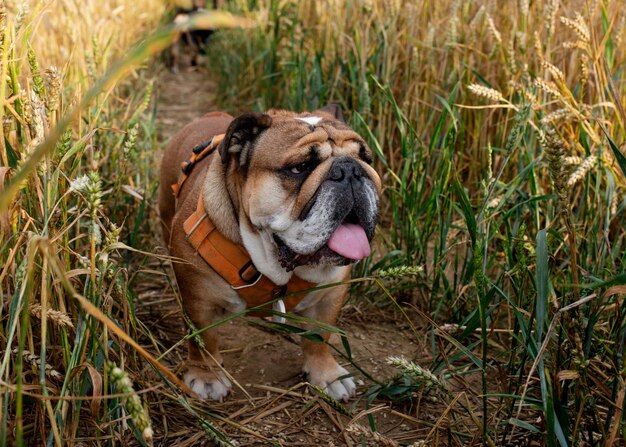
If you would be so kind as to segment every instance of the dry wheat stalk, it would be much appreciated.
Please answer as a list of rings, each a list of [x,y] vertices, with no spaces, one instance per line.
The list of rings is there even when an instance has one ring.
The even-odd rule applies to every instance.
[[[581,42],[585,44],[589,44],[591,39],[590,36],[590,32],[581,14],[576,12],[576,17],[574,21],[566,17],[560,17],[561,23],[574,31],[578,36]]]
[[[591,155],[586,158],[570,176],[567,181],[567,186],[571,187],[575,185],[585,177],[585,176],[591,169],[596,163],[598,159],[596,155]]]
[[[27,362],[32,366],[40,370],[41,368],[41,358],[27,350],[23,350],[21,354],[23,359]],[[52,379],[59,380],[63,380],[64,375],[58,371],[48,364],[45,364],[45,375]],[[16,347],[12,352],[18,356],[19,351]]]
[[[579,165],[583,163],[583,159],[581,157],[577,156],[567,156],[563,158],[563,163],[566,165]]]
[[[469,91],[476,95],[489,99],[494,102],[504,101],[504,97],[502,93],[495,89],[491,88],[478,84],[471,84],[467,87]]]
[[[620,195],[618,191],[615,191],[612,197],[610,210],[611,216],[615,216],[617,213],[617,208],[620,201]]]
[[[549,62],[543,59],[542,63],[542,67],[547,70],[549,71],[552,76],[552,77],[560,82],[564,82],[565,81],[565,77],[562,71],[557,67]]]
[[[569,109],[565,108],[561,108],[550,113],[541,118],[540,122],[543,124],[547,124],[551,122],[558,122],[566,120],[571,118],[575,116],[573,112]]]
[[[47,307],[46,312],[46,318],[58,325],[60,327],[67,327],[74,328],[73,322],[69,316],[65,313],[61,311],[55,310]],[[38,319],[42,319],[42,307],[40,304],[34,303],[30,305],[30,313]]]
[[[545,8],[545,15],[547,19],[546,22],[548,35],[551,36],[554,31],[556,23],[556,15],[559,5],[559,0],[547,0]]]
[[[398,447],[401,445],[399,443],[377,432],[373,432],[368,429],[360,424],[356,423],[352,423],[346,427],[345,431],[349,433],[355,437],[355,439],[362,437],[366,438],[366,444],[369,446],[394,447]]]
[[[492,17],[490,16],[492,15],[487,14],[487,21],[489,29],[492,35],[496,41],[498,45],[502,45],[502,39],[501,34],[496,27]]]
[[[537,78],[534,81],[535,86],[541,90],[551,95],[556,99],[560,99],[562,96],[557,86],[552,82]]]

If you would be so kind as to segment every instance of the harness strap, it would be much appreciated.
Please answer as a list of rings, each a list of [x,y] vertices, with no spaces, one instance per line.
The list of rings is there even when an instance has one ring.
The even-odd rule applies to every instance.
[[[224,237],[216,228],[205,211],[201,193],[196,209],[184,223],[183,227],[188,240],[202,258],[206,262],[231,286],[246,303],[248,307],[260,306],[279,297],[290,295],[282,300],[287,311],[293,310],[296,306],[306,295],[305,291],[318,286],[294,275],[286,285],[278,286],[256,269],[245,248]]]
[[[181,168],[182,174],[176,184],[171,185],[172,190],[175,197],[178,198],[180,194],[183,184],[189,176],[194,166],[203,159],[215,151],[224,138],[224,134],[215,135],[211,140],[198,145],[192,149],[192,154],[189,160],[186,161],[181,164]]]

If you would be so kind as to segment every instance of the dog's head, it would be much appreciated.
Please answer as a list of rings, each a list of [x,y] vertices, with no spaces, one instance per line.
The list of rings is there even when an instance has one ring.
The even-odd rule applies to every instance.
[[[345,265],[368,256],[378,216],[378,205],[381,186],[379,176],[372,167],[372,154],[363,139],[344,122],[340,109],[333,105],[315,112],[298,114],[282,111],[243,114],[232,122],[220,147],[220,156],[227,172],[227,189],[237,211],[242,238],[254,261],[273,259],[289,272],[299,266],[320,264]]]

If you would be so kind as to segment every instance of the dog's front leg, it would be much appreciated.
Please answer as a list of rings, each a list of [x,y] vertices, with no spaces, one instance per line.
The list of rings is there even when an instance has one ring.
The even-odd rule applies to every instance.
[[[189,341],[189,353],[187,370],[184,376],[185,384],[204,399],[208,398],[221,402],[228,394],[233,386],[221,369],[222,357],[219,348],[219,338],[216,327],[201,332],[200,336],[204,344],[204,349],[199,348],[193,339]],[[218,315],[222,314],[222,310],[212,305],[207,303],[206,296],[202,296],[202,289],[188,290],[182,285],[181,290],[185,311],[192,321],[197,329],[201,329],[215,322]]]
[[[304,358],[303,370],[310,383],[320,387],[332,397],[337,400],[346,401],[355,394],[356,386],[348,371],[337,363],[328,344],[304,339],[302,343]],[[324,293],[317,303],[301,312],[303,316],[331,325],[334,325],[346,295],[348,285],[343,285],[331,289],[321,290],[313,293]],[[322,336],[327,343],[330,335],[330,332],[322,332]]]

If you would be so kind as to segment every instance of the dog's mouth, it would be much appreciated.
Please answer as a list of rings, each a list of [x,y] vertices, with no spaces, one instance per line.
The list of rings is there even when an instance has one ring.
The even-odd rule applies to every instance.
[[[370,256],[370,242],[363,225],[359,221],[358,214],[352,209],[342,222],[334,230],[324,245],[315,252],[308,254],[300,254],[291,249],[284,240],[274,233],[273,237],[278,249],[278,260],[288,272],[302,265],[330,264],[332,265],[346,265]]]

